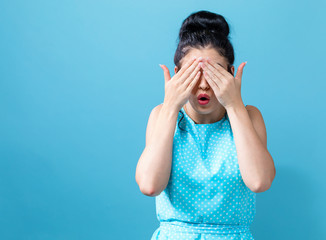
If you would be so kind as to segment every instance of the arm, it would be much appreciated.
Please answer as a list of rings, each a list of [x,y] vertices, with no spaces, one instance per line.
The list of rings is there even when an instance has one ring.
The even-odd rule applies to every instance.
[[[241,101],[241,104],[228,108],[227,112],[230,119],[232,129],[236,146],[240,171],[245,184],[254,192],[262,192],[269,189],[275,176],[276,172],[272,157],[267,149],[267,141],[266,130],[262,116],[259,110],[255,107],[249,105],[247,110]]]
[[[137,165],[135,179],[142,193],[148,196],[157,196],[165,189],[168,183],[170,176],[172,160],[172,152],[174,132],[178,115],[179,112],[167,106],[163,103],[154,108],[151,113],[148,122],[146,134],[146,145]]]

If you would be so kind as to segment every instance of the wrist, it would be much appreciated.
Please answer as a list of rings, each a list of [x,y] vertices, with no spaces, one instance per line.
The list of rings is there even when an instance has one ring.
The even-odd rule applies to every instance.
[[[231,105],[225,107],[225,108],[227,112],[232,111],[234,111],[238,109],[245,108],[245,106],[243,102],[241,101],[238,102],[233,104],[229,104]]]
[[[176,115],[177,115],[180,109],[178,109],[174,106],[172,106],[164,102],[163,101],[162,109],[160,110],[167,114]]]

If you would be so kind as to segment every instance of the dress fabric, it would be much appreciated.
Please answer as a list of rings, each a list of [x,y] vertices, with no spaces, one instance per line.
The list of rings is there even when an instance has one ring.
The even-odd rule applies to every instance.
[[[170,177],[167,187],[155,198],[156,214],[159,221],[159,226],[152,235],[151,240],[231,240],[254,240],[250,228],[256,213],[256,193],[251,191],[245,184],[241,176],[237,156],[236,148],[229,119],[226,111],[222,119],[216,122],[208,124],[196,124],[182,108],[179,112],[173,142],[172,163]]]

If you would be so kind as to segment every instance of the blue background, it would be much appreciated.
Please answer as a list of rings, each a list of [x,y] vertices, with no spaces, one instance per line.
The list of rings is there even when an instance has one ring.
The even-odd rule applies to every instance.
[[[120,239],[149,239],[158,226],[155,211],[155,199],[142,194],[135,181],[136,164],[145,146],[145,132],[150,111],[164,100],[164,83],[163,72],[158,64],[165,64],[173,74],[173,58],[177,43],[177,35],[182,22],[192,11],[207,10],[222,14],[230,24],[231,38],[235,51],[235,70],[243,60],[248,62],[244,69],[242,81],[242,95],[244,103],[258,107],[263,115],[268,133],[268,148],[274,159],[277,175],[269,191],[257,194],[257,213],[251,229],[255,239],[325,239],[326,209],[325,162],[325,72],[326,36],[324,11],[326,7],[325,1],[136,1],[24,1],[2,0],[0,4],[0,131],[0,239]]]

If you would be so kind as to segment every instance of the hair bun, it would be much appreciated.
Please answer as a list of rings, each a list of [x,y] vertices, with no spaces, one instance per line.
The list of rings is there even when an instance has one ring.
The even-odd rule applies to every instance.
[[[182,39],[185,35],[197,33],[204,33],[211,32],[211,33],[226,37],[227,38],[229,34],[229,26],[224,17],[221,15],[214,13],[206,11],[201,11],[194,13],[187,17],[182,24],[179,34],[179,38]]]

